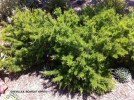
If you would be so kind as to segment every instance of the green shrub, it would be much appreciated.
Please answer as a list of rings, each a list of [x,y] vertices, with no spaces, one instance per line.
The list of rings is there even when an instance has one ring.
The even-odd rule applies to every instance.
[[[6,69],[12,72],[13,71],[17,71],[24,70],[32,66],[40,65],[43,61],[45,54],[44,54],[47,49],[47,45],[45,41],[46,41],[45,39],[43,40],[42,34],[45,34],[45,31],[49,30],[44,28],[50,25],[49,24],[51,25],[51,23],[47,23],[47,16],[44,15],[46,14],[44,11],[40,10],[33,10],[32,12],[29,10],[25,10],[25,12],[17,11],[17,13],[12,19],[12,21],[13,25],[9,24],[5,24],[5,28],[3,30],[3,37],[5,41],[11,44],[11,46],[12,47],[8,48],[4,46],[2,51],[5,56],[5,60],[0,63],[2,63],[2,67],[6,70]],[[37,38],[41,37],[40,38],[40,39]]]
[[[90,6],[84,7],[83,8],[81,12],[80,11],[81,18],[82,16],[82,19],[86,17],[84,16],[89,16],[87,17],[91,18],[98,14],[99,13],[108,9],[113,9],[117,12],[116,13],[123,15],[124,15],[128,12],[125,11],[125,9],[127,6],[126,2],[124,1],[126,0],[93,0],[93,4],[88,5]],[[128,14],[130,12],[129,10]]]
[[[17,71],[24,70],[32,66],[44,66],[44,64],[48,64],[51,68],[49,70],[45,70],[44,73],[46,75],[54,75],[53,81],[59,84],[60,88],[67,88],[71,91],[78,91],[82,93],[84,91],[88,92],[92,92],[103,93],[111,90],[114,86],[114,81],[112,80],[111,69],[112,64],[114,63],[112,59],[124,58],[128,54],[133,61],[134,55],[134,45],[133,47],[134,41],[134,19],[131,15],[123,17],[118,14],[112,9],[106,10],[99,12],[95,15],[90,18],[87,16],[82,19],[71,9],[62,13],[61,9],[57,9],[54,13],[56,18],[53,18],[50,14],[43,11],[39,9],[30,11],[26,10],[23,12],[18,10],[17,13],[12,19],[12,24],[5,24],[3,31],[3,39],[7,42],[11,44],[10,47],[3,46],[1,52],[5,55],[5,60],[0,60],[1,67],[7,70],[12,71]]]

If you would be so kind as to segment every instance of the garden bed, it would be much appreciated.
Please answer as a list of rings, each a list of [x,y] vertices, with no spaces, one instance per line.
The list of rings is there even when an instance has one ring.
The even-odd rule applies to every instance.
[[[84,4],[77,4],[76,1],[71,1],[72,9],[66,8],[62,5],[61,9],[57,8],[54,12],[56,5],[45,12],[41,9],[24,9],[16,10],[16,14],[10,19],[12,19],[10,23],[5,23],[3,27],[3,39],[0,40],[0,42],[3,46],[1,51],[1,55],[4,55],[0,61],[1,68],[5,71],[10,72],[9,74],[4,73],[1,77],[4,80],[8,87],[6,93],[1,95],[1,99],[7,98],[15,98],[19,100],[83,100],[133,100],[134,93],[132,92],[134,89],[134,80],[131,79],[131,74],[128,69],[133,69],[134,57],[133,42],[134,35],[133,24],[134,26],[133,10],[126,13],[125,7],[126,7],[125,3],[122,1],[120,6],[115,6],[120,4],[119,0],[111,6],[111,3],[100,5],[102,2],[97,5],[98,8],[94,5],[77,13],[73,10],[79,11],[91,3],[91,0],[85,0]],[[121,80],[121,82],[128,82],[123,84],[117,82],[112,78],[116,68],[119,68],[115,75],[117,79]],[[43,72],[41,73],[48,77],[43,78],[38,70],[40,70],[44,67]],[[128,76],[131,80],[129,83],[128,80]],[[94,93],[102,94],[103,95],[98,95]],[[120,70],[121,66],[124,69]],[[6,44],[3,40],[7,41]],[[68,90],[62,90],[63,88]],[[57,88],[58,85],[60,89]]]

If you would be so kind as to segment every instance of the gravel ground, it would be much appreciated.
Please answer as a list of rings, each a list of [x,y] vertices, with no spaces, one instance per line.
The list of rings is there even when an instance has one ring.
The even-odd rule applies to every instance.
[[[88,98],[87,100],[97,100],[94,98],[98,97],[94,95],[89,96],[85,94],[86,95],[72,94],[65,92],[67,91],[57,90],[55,85],[51,85],[53,84],[47,79],[41,78],[41,77],[39,74],[37,77],[35,73],[32,73],[32,75],[27,74],[25,75],[20,76],[17,80],[13,80],[6,78],[6,82],[8,86],[8,90],[3,94],[1,95],[0,100],[7,100],[4,98],[13,98],[13,97],[18,99],[16,100],[86,100],[86,98]]]
[[[30,75],[30,74],[21,75],[18,79],[14,80],[12,80],[6,77],[6,79],[5,79],[8,86],[8,90],[3,94],[1,95],[0,100],[14,100],[10,98],[16,98],[15,100],[134,100],[134,80],[131,81],[131,82],[123,84],[119,83],[116,84],[116,89],[114,90],[113,91],[101,96],[98,96],[94,94],[88,95],[90,94],[86,94],[80,95],[76,93],[76,94],[67,93],[67,92],[62,90],[58,90],[54,87],[57,87],[47,80],[49,79],[41,78],[41,75],[39,75],[37,76],[35,72]],[[5,99],[5,98],[9,98],[10,99]]]

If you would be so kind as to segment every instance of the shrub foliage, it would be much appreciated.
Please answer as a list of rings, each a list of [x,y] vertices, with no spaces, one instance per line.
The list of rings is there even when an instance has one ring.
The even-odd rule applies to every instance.
[[[128,16],[123,17],[118,14],[117,15],[113,9],[102,11],[90,18],[86,16],[82,19],[71,9],[62,13],[61,9],[56,9],[53,16],[39,9],[30,11],[28,10],[22,11],[17,11],[16,15],[12,19],[12,24],[5,24],[3,31],[3,39],[12,45],[10,47],[2,46],[2,51],[1,51],[4,55],[4,59],[1,59],[0,63],[1,67],[9,71],[17,71],[24,70],[32,66],[42,66],[47,64],[51,67],[49,70],[45,70],[44,73],[46,75],[54,75],[53,81],[58,83],[61,88],[67,88],[71,91],[79,91],[82,93],[83,91],[90,92],[105,93],[103,92],[110,91],[114,86],[114,82],[111,75],[111,66],[114,62],[113,58],[114,59],[119,59],[128,56],[133,60],[134,56],[134,45],[133,47],[134,41],[134,18],[130,15],[128,20]]]

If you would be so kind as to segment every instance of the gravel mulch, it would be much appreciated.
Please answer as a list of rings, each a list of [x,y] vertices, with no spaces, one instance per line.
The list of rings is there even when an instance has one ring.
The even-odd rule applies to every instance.
[[[8,87],[8,90],[5,92],[6,93],[1,95],[0,100],[9,100],[4,98],[16,98],[15,100],[134,100],[134,80],[131,81],[131,82],[123,84],[119,83],[116,84],[116,89],[111,92],[108,93],[101,96],[99,96],[94,94],[88,95],[90,94],[85,94],[81,95],[76,93],[76,94],[66,92],[66,91],[61,90],[57,90],[55,85],[52,84],[49,80],[45,78],[41,78],[41,75],[37,75],[35,72],[30,75],[30,74],[21,75],[18,79],[12,80],[7,77],[6,78],[6,83]],[[14,99],[10,99],[10,100],[14,100]]]
[[[87,97],[89,98],[87,100],[95,100],[96,96],[93,95],[89,96],[85,94],[85,95],[74,94],[72,93],[73,94],[67,93],[68,92],[62,90],[58,90],[56,89],[56,85],[54,85],[50,82],[49,81],[48,79],[41,78],[41,75],[39,75],[37,76],[35,72],[30,75],[28,74],[20,76],[18,79],[14,80],[12,80],[6,77],[6,81],[7,81],[6,83],[8,87],[8,90],[5,92],[6,93],[1,95],[0,100],[6,100],[5,98],[9,97],[10,98],[17,98],[17,100],[86,100]]]

